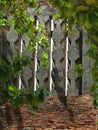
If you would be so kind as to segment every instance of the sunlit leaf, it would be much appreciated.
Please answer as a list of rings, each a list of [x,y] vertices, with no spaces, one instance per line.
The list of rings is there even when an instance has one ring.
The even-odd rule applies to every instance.
[[[86,3],[89,4],[96,4],[96,0],[86,0]]]
[[[89,7],[82,5],[78,6],[77,6],[76,10],[79,11],[88,11]]]

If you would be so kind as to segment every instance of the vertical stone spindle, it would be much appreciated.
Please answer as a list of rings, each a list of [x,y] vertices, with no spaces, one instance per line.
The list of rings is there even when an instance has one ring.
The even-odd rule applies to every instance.
[[[52,77],[53,65],[53,61],[52,57],[53,51],[53,44],[54,46],[53,38],[54,24],[53,18],[54,17],[50,16],[50,62],[49,75],[49,90],[52,91],[53,81],[52,82]]]
[[[65,27],[66,25],[66,31],[65,44],[65,96],[69,95],[68,94],[68,74],[67,76],[68,70],[68,42],[69,44],[68,37],[68,24],[66,23]]]
[[[38,65],[37,60],[38,46],[38,43],[36,43],[34,55],[34,91],[38,90],[37,89],[37,68],[38,66],[37,63]],[[38,29],[39,23],[37,16],[35,16],[35,19],[36,29]]]
[[[22,36],[19,37],[20,41],[19,39],[20,43],[19,41],[20,45],[20,51],[19,49],[20,53],[19,51],[20,55],[21,58],[23,51],[23,41]],[[18,86],[20,90],[22,88],[22,86],[21,73],[19,75]]]

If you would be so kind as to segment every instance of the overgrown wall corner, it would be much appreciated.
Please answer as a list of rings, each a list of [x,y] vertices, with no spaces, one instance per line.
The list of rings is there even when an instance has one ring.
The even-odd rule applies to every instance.
[[[75,81],[73,78],[69,77],[68,78],[69,82],[68,89],[68,95],[75,95],[73,96],[79,95],[80,91],[82,91],[82,94],[90,92],[89,91],[89,87],[92,83],[92,79],[90,73],[90,69],[92,66],[93,65],[90,59],[85,55],[88,49],[88,45],[85,43],[87,38],[87,34],[85,30],[83,30],[83,35],[80,35],[81,33],[79,29],[77,28],[78,33],[77,36],[71,35],[73,36],[69,37],[69,45],[68,60],[69,62],[68,73],[72,74],[73,68],[73,66],[77,64],[82,62],[83,67],[85,72],[81,80],[83,82]],[[65,24],[64,20],[56,21],[55,21],[53,17],[54,22],[53,41],[54,41],[53,52],[52,59],[53,57],[53,69],[52,74],[53,86],[53,91],[54,95],[64,95],[64,79],[65,81],[64,72],[65,66],[64,62],[65,56],[65,51],[64,47],[66,43],[65,41],[65,37],[64,32]],[[0,33],[0,56],[7,60],[11,62],[11,61],[14,56],[14,55],[18,53],[18,35],[16,31],[11,29],[9,32],[8,31],[5,39],[5,34],[1,35]],[[51,7],[47,5],[44,5],[40,8],[42,8],[42,12],[38,17],[38,19],[46,28],[48,35],[50,35],[49,24],[49,16],[55,14],[55,12]],[[40,66],[41,58],[41,54],[43,50],[39,50],[41,51],[38,51],[38,64],[37,77],[38,85],[45,83],[45,84],[48,88],[49,74],[49,70],[44,68],[42,68]],[[23,74],[22,75],[22,83],[23,87],[33,87],[33,76],[34,78],[33,72],[31,68],[26,68]],[[34,58],[31,52],[30,54],[26,49],[26,47],[29,43],[29,38],[25,35],[24,34],[23,39],[25,44],[23,44],[23,49],[25,54],[30,56],[31,59],[32,57],[32,63]],[[34,9],[29,9],[30,18],[34,16]],[[6,51],[2,51],[3,48]],[[81,52],[81,48],[82,50],[82,55]]]

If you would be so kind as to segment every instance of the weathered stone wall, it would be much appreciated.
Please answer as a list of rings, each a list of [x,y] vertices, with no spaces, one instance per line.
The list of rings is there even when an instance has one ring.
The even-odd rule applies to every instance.
[[[85,55],[87,51],[88,48],[86,44],[85,44],[87,37],[85,30],[78,29],[80,28],[76,26],[77,27],[73,27],[78,31],[77,35],[73,35],[70,37],[69,38],[69,51],[68,56],[69,68],[68,66],[69,71],[68,72],[71,77],[69,75],[68,78],[69,82],[68,89],[68,94],[71,95],[81,95],[81,94],[89,92],[89,87],[92,82],[92,80],[90,74],[90,69],[92,65],[92,63],[90,59]],[[59,20],[61,21],[55,21],[54,24],[53,38],[54,42],[53,53],[53,64],[54,62],[52,75],[53,83],[53,93],[59,95],[64,95],[64,83],[65,77],[64,72],[65,66],[64,61],[65,63],[65,45],[66,45],[64,32],[65,24],[64,20]],[[0,34],[0,56],[7,60],[7,61],[11,62],[12,58],[18,53],[19,53],[19,45],[18,36],[17,32],[12,29],[8,32],[7,33],[5,38],[5,34],[1,33]],[[50,23],[49,19],[50,15],[54,15],[56,13],[51,7],[46,5],[42,5],[42,13],[38,16],[38,20],[46,27],[46,29],[50,40]],[[41,59],[41,54],[43,50],[39,50],[38,55],[38,64],[37,77],[38,85],[45,83],[48,88],[49,82],[49,70],[45,68],[40,67]],[[34,77],[33,68],[26,68],[24,72],[22,74],[22,87],[27,87],[32,86],[33,88],[33,79]],[[74,77],[73,72],[73,66],[74,66],[79,63],[82,63],[83,65],[84,71],[85,73],[83,77],[76,80],[73,77]],[[29,39],[28,37],[24,35],[23,38],[24,42],[23,49],[23,53],[27,54],[28,55],[32,58],[32,63],[33,61],[33,57],[32,53],[29,53],[26,48],[27,47],[29,43]],[[34,17],[35,12],[34,9],[29,8],[28,10],[29,12],[30,17]]]

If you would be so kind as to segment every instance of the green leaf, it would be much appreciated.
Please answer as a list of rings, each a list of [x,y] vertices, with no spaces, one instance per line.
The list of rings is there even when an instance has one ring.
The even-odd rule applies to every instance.
[[[75,72],[76,78],[77,78],[82,76],[84,72],[81,64],[77,64],[79,65],[75,65],[73,69],[74,69],[74,74]]]
[[[39,89],[35,91],[35,95],[37,96],[40,103],[44,101],[45,101],[46,97],[50,95],[50,93],[45,86],[46,85],[41,85],[41,87],[39,87]]]
[[[94,93],[98,92],[98,81],[95,81],[90,88],[90,92],[93,93]]]
[[[33,53],[34,53],[35,49],[35,46],[33,45],[29,45],[28,48],[29,51]]]
[[[96,0],[86,0],[86,3],[89,4],[96,4]]]
[[[93,94],[94,99],[97,100],[98,100],[98,92],[97,92]]]
[[[23,101],[21,96],[18,96],[14,98],[12,102],[12,105],[15,107],[22,107],[23,105]]]
[[[98,16],[96,16],[96,13],[95,15],[93,10],[91,13],[90,11],[89,17],[90,19],[88,20],[90,20],[92,25],[95,26],[98,22]]]
[[[10,86],[9,85],[8,90],[12,92],[16,91],[16,87],[14,86]]]
[[[78,11],[80,12],[76,12],[76,16],[77,22],[83,25],[85,22],[86,16],[86,12],[84,11]]]
[[[82,5],[78,6],[77,5],[76,11],[88,11],[89,7]]]
[[[96,45],[90,45],[90,49],[88,50],[87,55],[89,55],[90,58],[95,59],[97,58],[98,54],[98,50]]]
[[[28,104],[32,103],[33,97],[33,92],[31,93],[29,93],[25,95],[26,103],[27,104]]]
[[[42,57],[41,66],[47,68],[49,67],[49,57],[47,53],[46,52],[42,52]]]
[[[98,80],[98,67],[96,65],[92,70],[92,75],[94,80]]]
[[[98,107],[98,99],[97,101],[95,100],[94,99],[93,104],[95,107]]]
[[[60,13],[59,15],[58,13],[54,15],[55,20],[59,20],[60,18]]]

